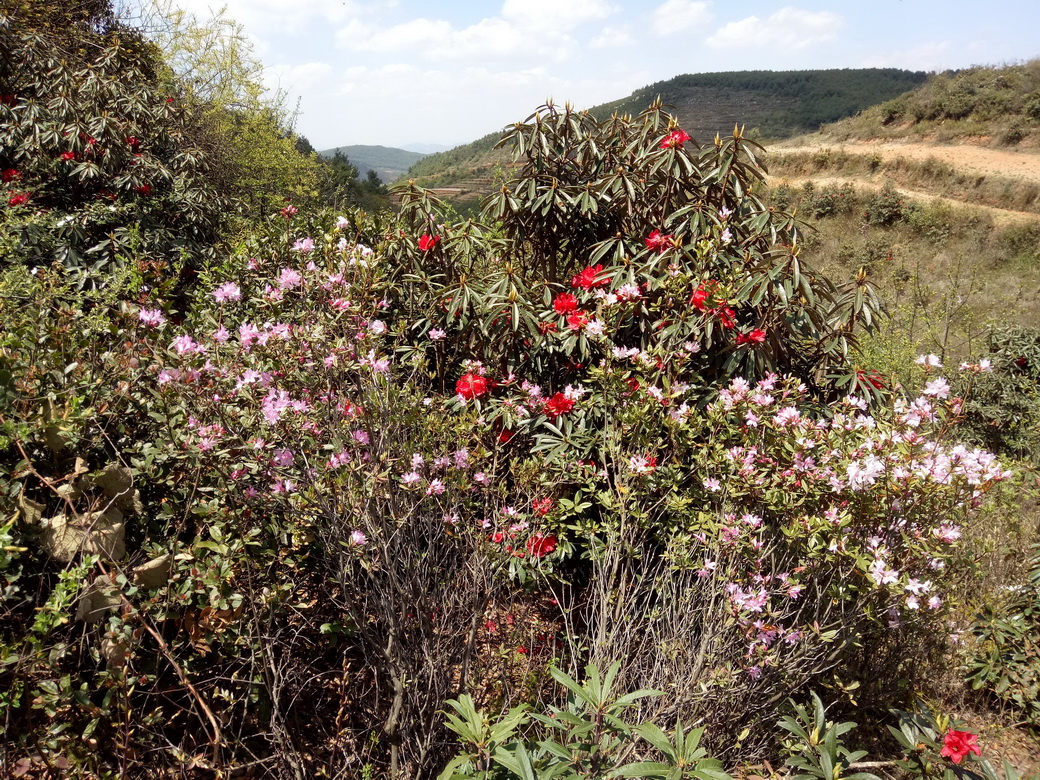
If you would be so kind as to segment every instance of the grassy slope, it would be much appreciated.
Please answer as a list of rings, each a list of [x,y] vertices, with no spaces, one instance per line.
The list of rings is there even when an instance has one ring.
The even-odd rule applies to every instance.
[[[922,349],[959,357],[984,349],[983,335],[990,324],[1011,323],[1040,327],[1040,313],[1034,305],[1040,294],[1040,86],[1040,60],[999,69],[978,68],[935,76],[918,89],[803,137],[770,148],[769,163],[774,199],[793,208],[815,225],[803,244],[804,256],[820,268],[840,278],[864,267],[877,286],[892,315],[882,336],[868,344],[867,357],[884,370],[895,370]],[[904,217],[888,227],[867,224],[863,214],[888,191],[902,206]]]
[[[1026,63],[998,68],[978,67],[935,75],[919,88],[824,128],[826,134],[839,140],[918,138],[947,142],[968,140],[1006,146],[1040,147],[1040,58]]]

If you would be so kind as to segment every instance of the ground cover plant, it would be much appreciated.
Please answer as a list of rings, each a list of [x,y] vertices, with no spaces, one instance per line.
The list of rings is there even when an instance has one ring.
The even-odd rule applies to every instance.
[[[961,439],[956,423],[968,413],[983,431],[1002,398],[971,408],[970,389],[1019,366],[1008,352],[1033,345],[1027,333],[994,340],[993,356],[949,364],[932,354],[908,371],[901,386],[857,356],[881,317],[868,274],[832,282],[802,257],[803,223],[765,200],[759,147],[738,134],[700,145],[656,104],[639,117],[603,119],[547,104],[513,128],[506,141],[517,165],[478,219],[462,220],[421,189],[403,187],[400,213],[335,212],[285,202],[229,233],[175,295],[142,272],[143,247],[120,244],[110,275],[88,279],[64,262],[46,262],[11,238],[26,218],[54,218],[10,204],[1,227],[15,254],[0,275],[0,541],[0,763],[19,776],[510,777],[687,777],[721,780],[750,760],[784,760],[802,777],[855,777],[862,754],[843,715],[855,709],[863,734],[901,733],[882,746],[921,778],[968,771],[995,778],[971,726],[912,705],[950,663],[947,640],[979,578],[972,550],[990,516],[989,500],[1019,469]],[[814,194],[822,219],[846,210],[839,195]]]

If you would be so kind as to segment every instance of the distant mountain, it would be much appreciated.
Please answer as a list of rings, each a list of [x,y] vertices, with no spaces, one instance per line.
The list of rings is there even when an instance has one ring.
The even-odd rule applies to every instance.
[[[818,130],[822,124],[839,120],[911,90],[925,82],[929,74],[896,69],[838,69],[803,71],[748,71],[682,75],[644,87],[627,97],[588,109],[595,117],[605,118],[614,113],[637,115],[659,96],[679,120],[680,126],[701,143],[710,142],[717,134],[731,134],[735,125],[744,125],[752,138],[777,139]],[[425,157],[411,168],[409,175],[427,187],[446,188],[445,196],[465,199],[480,197],[492,189],[495,169],[508,161],[508,152],[492,149],[503,134],[494,133],[470,143]]]
[[[375,145],[348,145],[320,151],[319,155],[331,157],[338,151],[347,156],[352,164],[358,169],[360,179],[367,177],[369,170],[373,170],[384,183],[392,182],[406,174],[411,166],[427,155],[402,149]]]
[[[429,154],[446,151],[454,147],[444,144],[422,143],[412,143],[401,146],[405,150],[423,154]]]

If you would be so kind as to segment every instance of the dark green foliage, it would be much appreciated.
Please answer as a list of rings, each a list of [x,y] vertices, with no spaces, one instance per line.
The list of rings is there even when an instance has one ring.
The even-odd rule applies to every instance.
[[[1014,711],[1034,729],[1040,729],[1040,546],[1032,559],[1026,582],[1018,586],[1004,603],[986,608],[978,617],[971,629],[977,641],[976,652],[969,662],[967,679],[975,690],[981,690]]]
[[[839,186],[822,186],[817,190],[812,182],[807,182],[803,187],[802,207],[808,216],[816,219],[841,215],[849,213],[856,208],[856,194],[853,186],[849,183]]]
[[[992,330],[989,335],[989,356],[993,372],[968,376],[964,390],[968,398],[964,409],[963,436],[993,452],[1031,459],[1035,464],[1040,458],[1040,330],[1005,325]]]
[[[197,263],[214,241],[230,205],[209,182],[211,157],[193,142],[193,116],[174,89],[160,78],[158,54],[136,31],[118,25],[105,13],[65,19],[65,24],[43,23],[34,15],[16,7],[0,13],[0,167],[7,172],[0,223],[2,261],[39,266],[55,261],[93,285],[130,257],[167,277]]]
[[[364,180],[360,179],[358,169],[343,152],[337,149],[331,156],[322,157],[324,175],[319,198],[322,203],[332,208],[343,208],[349,206],[359,207],[372,212],[389,207],[390,203],[388,192],[374,171],[370,170]]]
[[[981,691],[1017,712],[1022,719],[1036,729],[1040,729],[1040,546],[1032,559],[1029,574],[1004,603],[987,607],[970,628],[977,641],[976,651],[969,661],[967,679],[975,691]]]

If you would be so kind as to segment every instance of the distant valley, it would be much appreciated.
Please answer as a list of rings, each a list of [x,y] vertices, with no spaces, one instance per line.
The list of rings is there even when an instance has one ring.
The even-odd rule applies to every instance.
[[[322,157],[332,157],[338,152],[348,157],[350,161],[358,170],[359,178],[365,179],[370,171],[374,171],[382,182],[390,183],[404,176],[412,165],[429,155],[425,153],[377,145],[349,145],[318,151]],[[427,145],[415,144],[416,148],[424,146],[431,149],[444,148],[431,144]]]

